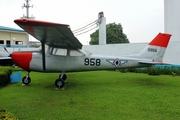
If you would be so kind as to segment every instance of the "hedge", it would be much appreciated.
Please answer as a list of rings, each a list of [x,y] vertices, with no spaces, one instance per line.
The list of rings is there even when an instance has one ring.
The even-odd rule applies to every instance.
[[[148,73],[150,75],[158,75],[162,74],[167,75],[171,75],[175,76],[176,75],[180,75],[180,65],[154,65],[150,67],[135,68],[130,68],[125,71],[129,72],[144,73]]]
[[[0,86],[4,86],[8,84],[9,82],[10,84],[10,75],[12,74],[12,70],[11,67],[6,67],[0,66]]]

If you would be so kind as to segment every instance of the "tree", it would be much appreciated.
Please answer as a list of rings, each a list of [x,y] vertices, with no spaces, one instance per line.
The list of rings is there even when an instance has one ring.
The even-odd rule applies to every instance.
[[[129,41],[126,35],[126,34],[123,33],[123,29],[121,24],[120,23],[118,24],[114,23],[110,23],[106,25],[106,40],[107,44],[111,44],[122,43],[129,43]],[[90,35],[91,39],[89,43],[91,45],[97,45],[99,42],[99,30],[96,30],[95,32]]]

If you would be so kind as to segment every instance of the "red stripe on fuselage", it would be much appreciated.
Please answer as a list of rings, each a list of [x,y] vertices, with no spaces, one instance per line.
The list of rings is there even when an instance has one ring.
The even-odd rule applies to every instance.
[[[27,71],[30,71],[30,62],[32,58],[32,52],[13,52],[11,56],[14,63],[18,66],[22,68]]]

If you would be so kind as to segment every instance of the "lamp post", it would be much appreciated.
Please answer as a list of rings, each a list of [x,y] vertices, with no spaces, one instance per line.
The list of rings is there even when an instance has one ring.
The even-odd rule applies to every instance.
[[[14,50],[16,38],[13,38],[13,52]]]

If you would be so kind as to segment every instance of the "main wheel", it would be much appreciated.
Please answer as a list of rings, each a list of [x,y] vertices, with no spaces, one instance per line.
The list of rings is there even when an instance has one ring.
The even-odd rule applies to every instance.
[[[58,88],[62,88],[64,85],[64,80],[62,79],[57,79],[55,82],[55,86]]]
[[[25,76],[22,78],[22,83],[26,85],[30,84],[31,80],[32,79],[28,76],[29,77]]]
[[[62,78],[61,77],[61,73],[59,76],[59,79],[64,79],[63,80],[65,81],[67,78],[66,74],[63,75]]]

